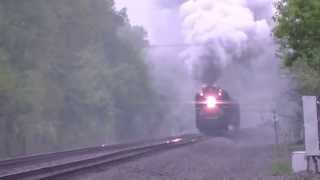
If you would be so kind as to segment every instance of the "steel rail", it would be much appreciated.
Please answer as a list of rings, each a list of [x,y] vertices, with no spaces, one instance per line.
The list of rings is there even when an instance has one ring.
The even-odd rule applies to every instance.
[[[17,172],[10,173],[10,172],[4,175],[0,175],[0,179],[8,180],[27,179],[45,179],[52,178],[74,173],[99,166],[104,165],[111,165],[118,162],[145,154],[157,151],[170,149],[182,146],[196,142],[204,138],[200,135],[187,135],[187,136],[171,138],[147,145],[129,146],[121,148],[99,156],[60,164],[51,166],[41,167],[34,169]],[[24,162],[29,158],[26,158],[20,162]],[[70,150],[66,153],[70,156]],[[61,154],[64,156],[66,154]],[[44,160],[49,160],[45,158]]]
[[[113,150],[129,147],[141,145],[149,143],[156,141],[164,141],[170,138],[177,138],[175,137],[167,137],[162,139],[154,140],[143,140],[135,142],[126,143],[120,144],[104,145],[93,147],[88,147],[79,149],[75,149],[64,151],[50,153],[36,154],[26,156],[18,157],[13,159],[9,159],[0,161],[0,170],[6,168],[15,167],[13,166],[19,165],[19,166],[41,162],[47,161],[55,159],[62,159],[66,157],[76,156],[94,153],[103,152],[107,152]],[[183,137],[189,136],[193,136],[191,134],[189,135],[184,135]]]
[[[66,157],[75,156],[86,154],[109,151],[116,149],[127,147],[134,145],[136,145],[133,143],[131,144],[123,144],[106,146],[102,145],[102,146],[83,148],[84,149],[77,149],[59,152],[48,153],[44,154],[35,154],[35,155],[19,157],[14,159],[11,159],[0,161],[0,169],[7,168],[13,166],[20,165],[24,165],[32,163],[46,161],[50,160],[54,158],[61,158],[61,159]]]

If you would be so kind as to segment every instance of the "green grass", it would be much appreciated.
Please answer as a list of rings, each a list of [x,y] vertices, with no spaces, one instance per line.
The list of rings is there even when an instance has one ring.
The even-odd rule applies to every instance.
[[[272,175],[275,176],[284,175],[288,175],[292,173],[292,170],[290,164],[287,162],[275,162],[272,164],[271,171]]]
[[[300,150],[301,148],[302,147],[295,145],[282,144],[278,145],[275,145],[273,149],[273,158],[271,166],[271,174],[274,176],[289,175],[292,173],[291,162],[291,155],[292,151]]]

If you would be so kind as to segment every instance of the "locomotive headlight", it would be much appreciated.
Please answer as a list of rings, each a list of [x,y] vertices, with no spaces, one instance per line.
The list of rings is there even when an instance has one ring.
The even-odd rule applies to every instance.
[[[210,108],[211,109],[216,107],[217,103],[217,99],[213,96],[207,96],[206,99],[206,104],[207,108]]]

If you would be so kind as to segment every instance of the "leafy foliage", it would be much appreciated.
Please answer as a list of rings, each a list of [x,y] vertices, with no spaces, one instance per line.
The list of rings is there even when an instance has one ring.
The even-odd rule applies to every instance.
[[[160,111],[158,106],[150,106],[158,101],[144,58],[144,49],[149,43],[145,40],[146,32],[140,27],[134,27],[129,24],[125,9],[119,12],[115,11],[111,0],[59,0],[55,1],[45,0],[31,0],[27,1],[13,0],[2,0],[0,4],[0,105],[0,143],[5,145],[0,148],[0,157],[12,156],[47,151],[106,143],[136,137],[136,138],[151,134],[153,125],[156,121],[156,113]]]
[[[275,18],[277,25],[275,29],[275,34],[281,43],[280,53],[285,61],[286,67],[289,67],[299,80],[301,91],[306,94],[319,94],[320,92],[319,76],[320,70],[320,60],[319,56],[320,48],[320,1],[314,0],[308,0],[304,1],[298,0],[282,0],[277,5],[278,12]]]

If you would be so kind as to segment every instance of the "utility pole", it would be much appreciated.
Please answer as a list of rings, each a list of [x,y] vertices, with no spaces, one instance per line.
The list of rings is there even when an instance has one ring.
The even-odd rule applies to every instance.
[[[279,123],[278,119],[276,115],[276,111],[274,109],[273,112],[273,124],[275,135],[275,144],[278,145],[279,145]]]

